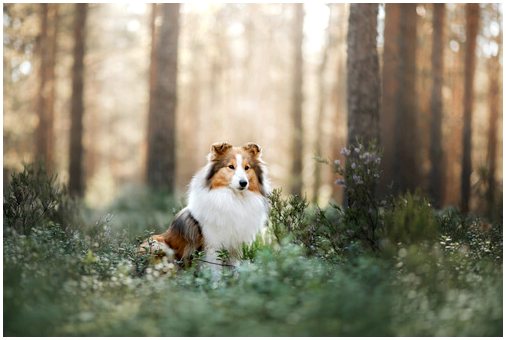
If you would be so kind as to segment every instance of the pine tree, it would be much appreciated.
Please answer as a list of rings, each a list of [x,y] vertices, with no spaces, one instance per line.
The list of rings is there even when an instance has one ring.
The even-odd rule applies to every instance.
[[[443,201],[443,157],[442,134],[442,126],[443,104],[442,94],[444,61],[444,41],[445,9],[445,4],[434,4],[433,21],[432,67],[433,81],[432,87],[431,106],[432,115],[431,119],[430,144],[430,152],[431,168],[429,176],[429,190],[434,206],[439,208]]]
[[[170,192],[174,190],[176,162],[176,123],[177,89],[178,48],[179,30],[179,4],[173,3],[169,4],[159,4],[159,10],[163,19],[156,38],[156,46],[154,47],[156,74],[153,81],[154,88],[150,92],[150,106],[148,115],[146,181],[151,188],[159,190],[165,190]]]
[[[294,10],[293,29],[293,47],[294,51],[293,62],[292,99],[291,97],[292,105],[291,114],[293,127],[292,136],[292,162],[291,173],[292,179],[291,194],[302,195],[303,179],[303,129],[302,116],[303,90],[303,56],[302,52],[303,42],[304,6],[301,2],[293,5]]]
[[[330,27],[332,20],[332,8],[329,4],[329,18],[326,31],[327,41],[323,51],[321,63],[320,62],[318,73],[318,103],[317,112],[316,129],[315,152],[316,156],[320,156],[322,151],[322,127],[325,110],[326,91],[325,80],[325,75],[326,73],[330,47],[333,42],[331,34],[332,31]],[[321,184],[321,178],[322,176],[320,163],[316,162],[314,172],[313,195],[313,203],[318,201],[319,192]]]
[[[462,143],[463,147],[462,162],[461,185],[461,209],[464,213],[469,211],[470,191],[470,180],[472,169],[471,155],[472,129],[472,117],[474,101],[474,77],[476,65],[476,40],[479,27],[480,9],[479,4],[466,4],[466,35],[465,58],[464,91],[463,138]]]
[[[85,187],[83,169],[83,159],[84,155],[83,138],[84,95],[84,86],[85,66],[84,61],[86,45],[86,34],[87,4],[83,3],[75,4],[74,41],[74,62],[72,70],[72,87],[71,110],[70,149],[69,150],[69,190],[71,194],[78,196],[83,196],[85,191]]]
[[[385,4],[384,39],[382,77],[382,100],[380,114],[381,143],[383,154],[381,166],[382,168],[382,175],[380,179],[380,188],[379,192],[386,193],[395,179],[393,166],[395,157],[395,133],[396,94],[398,90],[397,74],[397,70],[399,66],[399,50],[398,37],[400,33],[400,12],[401,4]]]
[[[486,194],[487,202],[487,208],[489,216],[494,215],[496,203],[496,188],[498,185],[496,180],[497,162],[498,130],[499,126],[500,106],[502,102],[501,98],[500,83],[501,69],[500,58],[502,47],[502,28],[500,32],[494,40],[498,47],[497,54],[490,57],[488,64],[489,88],[488,92],[489,98],[489,123],[488,128],[487,151],[487,190]],[[499,28],[501,22],[498,18]]]
[[[52,171],[54,167],[54,108],[56,92],[55,79],[55,70],[57,46],[58,4],[40,4],[41,14],[41,28],[38,43],[38,53],[40,61],[39,66],[39,83],[37,109],[37,113],[39,120],[35,136],[35,159],[43,163],[48,171]]]
[[[396,192],[414,191],[419,184],[420,177],[419,172],[420,168],[418,134],[418,117],[416,87],[416,56],[417,34],[417,15],[416,10],[417,4],[400,4],[399,32],[398,36],[399,60],[396,75],[397,87],[395,104],[394,153],[393,161],[394,187]]]
[[[348,124],[348,146],[358,140],[367,145],[370,142],[378,143],[379,139],[380,80],[377,46],[377,26],[378,4],[351,4],[350,8],[348,32],[347,82]]]

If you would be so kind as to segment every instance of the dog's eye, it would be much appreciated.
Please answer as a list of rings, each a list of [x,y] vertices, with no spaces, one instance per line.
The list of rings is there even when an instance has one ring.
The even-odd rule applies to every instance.
[[[245,165],[245,169],[246,171],[250,169],[251,168],[247,165],[246,167]]]
[[[235,169],[234,165],[229,165],[228,168],[233,169],[231,170]]]

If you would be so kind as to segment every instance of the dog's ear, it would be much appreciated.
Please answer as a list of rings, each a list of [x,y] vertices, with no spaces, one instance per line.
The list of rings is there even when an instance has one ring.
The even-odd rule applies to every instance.
[[[232,145],[226,142],[221,142],[223,143],[216,143],[212,144],[211,148],[210,152],[211,151],[212,158],[214,158],[218,157],[222,155],[226,152],[231,148],[232,148]]]
[[[243,146],[243,148],[244,150],[252,155],[252,157],[256,158],[260,157],[262,151],[260,146],[258,144],[252,143],[248,143]]]

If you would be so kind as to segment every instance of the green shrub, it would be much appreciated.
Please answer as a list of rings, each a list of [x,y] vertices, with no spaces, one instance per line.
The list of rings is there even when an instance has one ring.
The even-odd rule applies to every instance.
[[[262,239],[261,235],[257,235],[256,239],[249,245],[245,244],[242,245],[241,257],[243,261],[254,261],[257,256],[258,253],[267,247],[269,247],[269,245]]]
[[[343,177],[335,182],[345,187],[345,197],[344,222],[348,227],[348,231],[355,241],[360,240],[363,245],[375,251],[378,250],[378,234],[382,226],[380,212],[382,206],[381,202],[377,200],[375,192],[380,176],[380,169],[381,157],[377,146],[373,143],[366,145],[357,140],[356,142],[341,150],[341,154],[347,158],[344,167],[338,159],[334,163],[334,170]]]
[[[21,229],[4,226],[4,334],[8,336],[469,336],[502,336],[502,264],[494,257],[503,244],[495,241],[499,232],[494,225],[485,233],[480,220],[444,211],[435,216],[424,200],[416,197],[405,197],[384,214],[397,233],[390,234],[396,246],[392,257],[366,251],[352,234],[346,234],[349,227],[343,221],[344,212],[340,207],[310,208],[301,198],[273,196],[270,226],[276,228],[276,243],[265,242],[259,237],[252,245],[243,247],[244,262],[235,269],[224,268],[221,277],[216,278],[207,266],[198,264],[179,271],[171,264],[163,263],[147,266],[146,258],[136,256],[136,237],[143,240],[152,230],[137,231],[156,213],[161,218],[173,212],[167,196],[154,198],[160,205],[149,207],[149,197],[142,195],[122,199],[105,217],[87,221],[80,229],[71,224],[64,231],[56,220],[44,219],[42,225],[31,225],[27,234]],[[402,233],[434,222],[436,227],[435,236],[422,234],[412,238]],[[135,219],[131,229],[123,224],[130,218]]]
[[[279,244],[282,240],[294,233],[296,234],[300,231],[306,228],[305,219],[305,211],[308,205],[307,201],[305,199],[295,195],[291,195],[285,199],[281,197],[281,189],[274,189],[269,198],[270,207],[269,220],[270,223],[269,228]]]
[[[392,283],[398,292],[392,296],[397,307],[393,315],[397,335],[404,336],[476,336],[489,336],[502,333],[502,297],[502,273],[502,268],[498,267],[489,261],[482,261],[476,262],[467,252],[463,251],[462,245],[458,248],[448,248],[443,245],[435,244],[431,246],[425,245],[413,245],[399,248],[396,258],[397,279]]]
[[[495,260],[493,261],[502,262],[503,236],[503,228],[501,223],[490,223],[478,217],[468,216],[461,214],[456,208],[449,208],[438,213],[437,217],[439,229],[441,236],[441,243],[445,245],[445,249],[459,249],[462,251],[468,251],[469,255],[478,260],[485,258]]]
[[[56,175],[48,175],[44,168],[40,166],[27,165],[22,172],[13,174],[8,186],[4,189],[4,227],[12,228],[18,232],[27,235],[31,233],[33,227],[38,226],[44,226],[51,222],[53,226],[57,226],[65,230],[78,227],[82,223],[80,214],[75,201],[71,199],[67,192],[66,187],[58,183]]]
[[[268,235],[273,235],[278,245],[284,244],[290,242],[304,247],[306,254],[323,258],[334,261],[339,260],[340,256],[350,248],[348,246],[354,242],[348,242],[347,234],[341,222],[342,218],[342,211],[339,207],[334,206],[324,211],[317,207],[309,207],[308,202],[303,198],[296,196],[289,196],[286,198],[281,197],[281,190],[277,189],[269,196],[270,206],[270,214],[268,230]]]
[[[125,232],[129,239],[134,241],[141,236],[146,236],[146,230],[154,234],[163,232],[167,229],[176,213],[184,207],[183,202],[176,199],[174,195],[170,195],[166,193],[151,190],[143,186],[129,186],[121,191],[117,199],[110,205],[92,214],[88,219],[95,220],[99,219],[106,214],[111,216],[109,223],[112,230]]]
[[[426,199],[419,196],[408,193],[397,198],[394,202],[392,210],[385,212],[385,217],[383,237],[393,244],[401,243],[406,245],[415,244],[425,241],[433,242],[438,238],[437,229],[437,221],[433,211],[429,203]]]

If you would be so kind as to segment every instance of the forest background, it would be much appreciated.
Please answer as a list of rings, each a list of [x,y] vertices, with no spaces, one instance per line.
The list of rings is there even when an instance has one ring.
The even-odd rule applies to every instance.
[[[5,4],[4,12],[4,181],[24,164],[42,159],[66,184],[74,177],[74,187],[90,206],[102,207],[113,201],[124,188],[149,183],[149,161],[161,163],[170,158],[166,177],[173,179],[165,188],[182,196],[193,173],[205,163],[205,157],[212,142],[227,140],[237,146],[250,140],[260,144],[274,184],[324,205],[331,199],[342,202],[342,188],[334,184],[336,178],[332,168],[316,162],[314,158],[338,159],[340,149],[347,144],[348,127],[346,52],[349,8],[344,4],[304,4],[304,16],[294,17],[294,7],[289,4],[224,5],[187,3],[179,8],[175,27],[163,26],[164,13],[151,4],[89,4],[81,35],[77,36],[74,18],[80,10],[71,5]],[[398,5],[380,6],[377,21],[377,48],[381,70],[380,145],[384,153],[381,193],[391,184],[398,191],[419,189],[432,195],[438,206],[460,206],[463,199],[468,200],[472,210],[485,211],[492,201],[481,199],[502,184],[502,14],[500,5],[483,4],[475,14],[466,14],[466,5],[447,4],[438,20],[430,3],[403,7]],[[177,69],[163,66],[163,74],[156,70],[156,62],[169,63],[171,56],[156,52],[159,34],[168,36],[164,43],[177,44]],[[466,29],[468,15],[476,16],[475,46],[469,51]],[[166,153],[148,145],[155,132],[149,126],[158,126],[169,139],[159,142]],[[177,87],[156,92],[156,74],[177,81]],[[78,48],[82,49],[82,69],[76,69],[74,58]],[[441,65],[436,69],[432,46],[436,42]],[[469,53],[475,56],[473,73],[467,65]],[[465,121],[469,120],[469,139],[463,136]],[[75,82],[83,84],[80,92],[72,94]],[[462,198],[462,184],[467,182],[471,189],[465,189],[467,198]],[[465,88],[472,72],[472,92]],[[439,41],[433,39],[434,30],[441,32]],[[401,23],[406,10],[411,19]],[[440,88],[439,101],[434,93],[434,88]],[[471,146],[464,152],[465,139]],[[399,44],[403,42],[408,45],[400,51]],[[173,118],[163,122],[165,113]]]
[[[503,332],[503,162],[502,151],[503,18],[501,4],[224,4],[214,3],[132,4],[3,4],[3,276],[4,334],[10,336],[253,336],[501,336]],[[191,264],[138,252],[142,240],[165,231],[184,204],[189,178],[204,164],[211,144],[222,140],[238,146],[251,141],[260,144],[275,190],[268,197],[270,209],[267,224],[252,244],[243,244],[238,267],[223,266],[216,277],[202,260],[202,252],[193,253]],[[227,260],[227,252],[220,252],[220,260]]]

